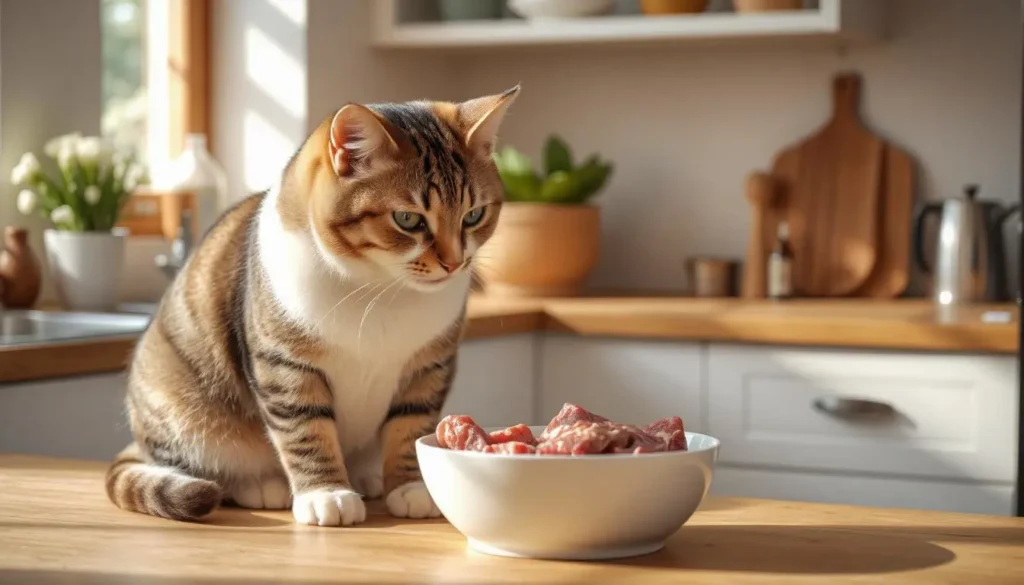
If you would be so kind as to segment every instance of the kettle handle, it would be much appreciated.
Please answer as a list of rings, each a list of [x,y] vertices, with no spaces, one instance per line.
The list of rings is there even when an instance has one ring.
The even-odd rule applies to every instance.
[[[1004,224],[1014,215],[1020,213],[1021,209],[1020,204],[1014,204],[1004,208],[997,206],[993,208],[989,218],[991,227],[987,232],[989,240],[987,244],[989,252],[989,257],[993,265],[988,271],[986,283],[990,302],[1003,302],[1008,300],[1007,296],[1010,292],[1007,280],[1005,258]]]
[[[1021,207],[1019,203],[1016,203],[1009,206],[995,216],[993,220],[997,231],[1001,231],[1005,222],[1014,215],[1021,212]]]
[[[914,214],[913,229],[912,238],[915,262],[920,269],[926,274],[931,273],[932,269],[929,265],[925,257],[924,250],[924,223],[929,215],[941,213],[942,207],[942,202],[925,202],[918,205]]]

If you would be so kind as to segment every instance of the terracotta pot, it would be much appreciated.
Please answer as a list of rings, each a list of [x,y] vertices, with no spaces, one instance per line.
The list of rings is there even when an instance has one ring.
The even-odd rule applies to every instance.
[[[704,12],[707,8],[708,0],[641,0],[640,4],[643,12],[648,15],[664,15],[694,13]]]
[[[28,233],[26,229],[9,226],[4,230],[3,250],[0,254],[0,304],[7,308],[31,308],[39,297],[42,279],[42,275],[39,261],[28,243]]]
[[[801,10],[804,6],[804,0],[733,0],[736,11],[742,13],[751,13],[773,11],[778,11]]]
[[[502,209],[497,229],[492,237],[480,250],[478,262],[486,293],[504,296],[538,297],[545,296],[574,296],[597,263],[599,252],[600,228],[600,208],[589,205],[566,205],[519,203],[506,203]]]

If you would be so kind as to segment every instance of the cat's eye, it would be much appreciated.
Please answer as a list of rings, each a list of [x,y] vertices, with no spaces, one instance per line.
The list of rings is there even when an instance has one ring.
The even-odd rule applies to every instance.
[[[484,215],[485,209],[486,208],[480,207],[474,209],[470,211],[464,216],[463,220],[463,224],[468,227],[476,225],[481,221]]]
[[[409,231],[421,231],[425,226],[424,217],[420,214],[414,212],[402,211],[394,211],[392,214],[394,220],[397,225],[404,230]]]

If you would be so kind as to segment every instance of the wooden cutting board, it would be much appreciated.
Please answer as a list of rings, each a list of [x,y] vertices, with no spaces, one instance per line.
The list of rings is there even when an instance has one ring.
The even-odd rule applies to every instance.
[[[855,73],[836,76],[833,83],[833,116],[817,133],[778,153],[774,161],[773,174],[781,181],[787,206],[786,214],[794,256],[793,265],[793,282],[795,290],[801,296],[849,296],[868,280],[878,257],[879,231],[878,222],[884,147],[884,141],[864,126],[859,118],[860,76]]]
[[[879,298],[896,298],[904,293],[909,283],[911,239],[910,233],[912,220],[915,178],[914,162],[910,155],[890,143],[886,143],[885,150],[879,224],[881,228],[877,261],[873,271],[862,287],[856,291],[856,296]]]

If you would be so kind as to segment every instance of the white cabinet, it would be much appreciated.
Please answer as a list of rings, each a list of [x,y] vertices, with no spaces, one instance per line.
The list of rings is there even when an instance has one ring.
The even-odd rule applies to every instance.
[[[0,385],[0,452],[30,454],[106,461],[126,446],[131,439],[124,411],[126,382],[124,373],[116,373]]]
[[[717,467],[709,493],[718,496],[749,497],[896,508],[948,511],[1009,516],[1014,514],[1013,485],[1007,484],[931,481],[915,479],[874,476],[852,476],[848,475],[744,468],[721,464]]]
[[[755,497],[776,497],[889,506],[1010,514],[1017,459],[1018,397],[1015,358],[1000,356],[745,346],[711,344],[707,362],[708,432],[722,441],[716,492]]]
[[[688,431],[699,431],[704,428],[702,394],[702,349],[700,344],[629,339],[605,339],[571,336],[550,335],[541,338],[539,355],[541,410],[538,415],[542,423],[550,420],[566,402],[572,402],[591,411],[620,422],[642,425],[667,416],[681,416]]]
[[[1003,357],[711,345],[708,363],[709,422],[714,434],[722,440],[721,462],[849,472],[853,471],[987,481],[1014,481],[1015,475],[1017,424],[1016,368],[1013,358]],[[842,400],[861,400],[869,409],[887,405],[891,410],[862,411],[844,410]]]
[[[535,405],[534,360],[536,337],[531,334],[465,341],[460,349],[458,360],[458,370],[444,410],[444,414],[469,414],[479,424],[486,427],[508,425],[533,422]]]
[[[124,409],[126,385],[124,373],[117,373],[0,385],[0,452],[19,453],[99,460],[109,460],[131,440]],[[531,421],[534,409],[534,335],[522,335],[465,341],[460,349],[459,367],[446,408],[447,412],[472,414],[481,425],[494,426]]]

